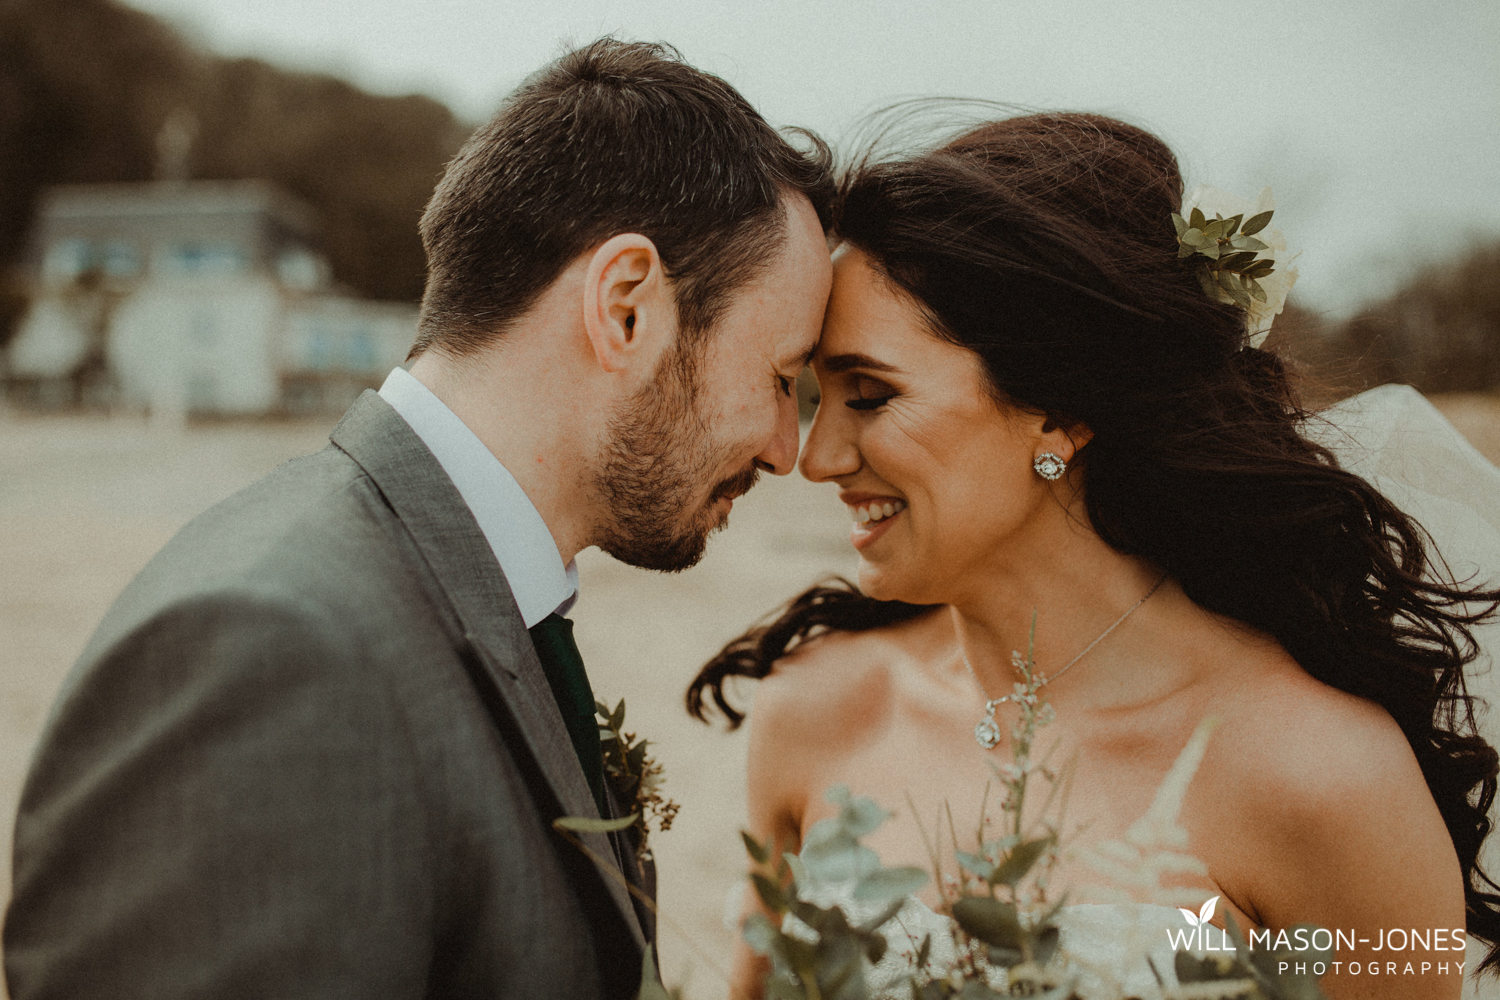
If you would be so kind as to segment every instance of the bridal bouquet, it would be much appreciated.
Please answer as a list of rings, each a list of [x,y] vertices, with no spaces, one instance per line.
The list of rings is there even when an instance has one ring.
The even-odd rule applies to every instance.
[[[1279,970],[1298,968],[1289,955],[1273,950],[1252,951],[1232,917],[1226,916],[1232,950],[1202,958],[1185,949],[1153,956],[1145,941],[1127,936],[1126,948],[1087,949],[1070,944],[1067,899],[1052,898],[1047,881],[1063,849],[1060,819],[1052,812],[1067,779],[1031,755],[1037,731],[1053,720],[1031,657],[1014,657],[1022,679],[1014,693],[1022,712],[1011,733],[1012,762],[997,768],[1003,819],[1001,835],[989,837],[982,822],[970,851],[955,851],[959,871],[946,874],[930,839],[931,870],[886,866],[861,841],[890,817],[880,806],[839,786],[827,794],[840,811],[812,827],[798,856],[742,835],[754,867],[750,880],[766,912],[750,915],[742,926],[745,941],[773,965],[765,983],[766,1000],[975,1000],[1019,996],[1060,1000],[1121,1000],[1142,995],[1170,1000],[1323,1000],[1314,976]],[[1164,874],[1204,872],[1201,862],[1186,852],[1187,835],[1177,821],[1186,788],[1201,760],[1214,723],[1209,719],[1195,732],[1156,793],[1149,809],[1121,840],[1092,845],[1077,852],[1114,885],[1157,902],[1199,902],[1203,893],[1162,887]],[[1048,787],[1039,820],[1024,825],[1021,811],[1039,778]],[[936,915],[913,897],[934,878],[942,898]],[[1143,959],[1154,981],[1144,989],[1130,985],[1130,965]],[[1191,928],[1208,923],[1214,901],[1181,912]],[[1301,951],[1295,957],[1305,970],[1316,957]],[[950,814],[948,831],[959,844]]]

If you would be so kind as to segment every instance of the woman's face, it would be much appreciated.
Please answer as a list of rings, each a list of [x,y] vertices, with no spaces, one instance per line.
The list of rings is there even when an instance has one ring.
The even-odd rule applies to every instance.
[[[1041,450],[1059,450],[1042,417],[999,404],[989,392],[981,362],[972,351],[934,337],[914,301],[879,274],[860,251],[845,246],[835,257],[834,281],[821,339],[812,363],[822,398],[799,466],[808,480],[836,482],[854,520],[851,539],[860,555],[859,586],[873,597],[920,603],[954,603],[999,560],[1024,557],[1026,532],[1031,522],[1060,510],[1045,482],[1031,468]]]

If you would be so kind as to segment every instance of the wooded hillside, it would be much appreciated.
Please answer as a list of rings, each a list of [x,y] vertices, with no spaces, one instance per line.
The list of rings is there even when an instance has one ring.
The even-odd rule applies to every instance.
[[[151,180],[160,162],[158,142],[170,117],[192,137],[182,167],[186,177],[209,179],[267,177],[313,204],[320,214],[324,247],[337,280],[369,298],[414,300],[420,296],[425,268],[415,223],[446,161],[468,133],[445,105],[423,96],[374,96],[331,76],[286,71],[255,59],[227,59],[198,51],[161,20],[110,0],[0,0],[0,270],[11,264],[22,249],[39,190],[51,183]]]

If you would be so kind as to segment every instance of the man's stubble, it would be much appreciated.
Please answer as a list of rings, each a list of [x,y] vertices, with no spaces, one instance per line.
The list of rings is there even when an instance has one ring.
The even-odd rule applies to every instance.
[[[679,346],[661,364],[652,383],[641,390],[611,419],[609,440],[594,479],[592,492],[602,500],[605,512],[598,545],[603,550],[628,565],[668,572],[683,571],[700,562],[710,534],[728,524],[716,509],[719,500],[747,493],[759,476],[755,465],[716,484],[703,501],[703,485],[721,465],[718,443],[701,411],[701,347]]]

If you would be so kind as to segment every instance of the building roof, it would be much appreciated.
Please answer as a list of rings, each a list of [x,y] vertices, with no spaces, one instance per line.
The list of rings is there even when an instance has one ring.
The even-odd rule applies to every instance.
[[[269,215],[303,238],[310,238],[316,230],[316,214],[309,205],[267,180],[212,180],[56,185],[46,191],[38,208],[38,219],[64,220],[134,217],[244,214],[259,213]]]

